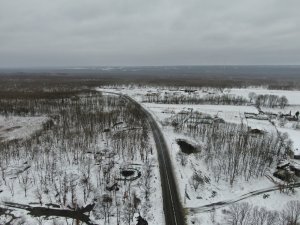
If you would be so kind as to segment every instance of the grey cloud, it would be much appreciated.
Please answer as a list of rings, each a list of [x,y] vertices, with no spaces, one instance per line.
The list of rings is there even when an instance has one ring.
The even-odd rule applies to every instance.
[[[228,0],[224,1],[214,0],[103,0],[30,0],[23,1],[17,0],[0,0],[0,67],[37,66],[66,66],[89,65],[161,65],[184,64],[300,64],[300,30],[300,16],[297,11],[300,7],[300,2],[295,0]]]

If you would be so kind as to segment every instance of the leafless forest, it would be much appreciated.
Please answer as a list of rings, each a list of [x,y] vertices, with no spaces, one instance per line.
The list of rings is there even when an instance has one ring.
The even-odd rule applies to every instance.
[[[120,74],[110,74],[99,76],[92,74],[85,76],[81,74],[73,75],[56,73],[44,75],[37,73],[31,75],[5,72],[0,77],[0,115],[8,121],[14,118],[46,118],[41,126],[28,137],[7,139],[0,137],[0,195],[5,193],[3,204],[0,208],[0,224],[42,224],[46,221],[55,224],[94,224],[94,220],[102,224],[136,224],[132,215],[139,215],[140,220],[151,221],[154,217],[152,211],[155,207],[151,199],[159,186],[158,167],[155,147],[151,130],[147,120],[139,107],[120,95],[107,94],[95,90],[96,87],[105,85],[120,86],[124,88],[158,86],[168,89],[176,88],[188,94],[178,95],[169,95],[165,93],[144,94],[141,100],[145,103],[202,105],[200,104],[246,106],[276,108],[284,109],[288,104],[286,96],[249,94],[248,98],[232,95],[224,90],[230,87],[242,87],[259,83],[268,87],[289,89],[297,87],[297,82],[291,83],[289,79],[283,82],[281,77],[269,83],[264,77],[259,81],[241,76],[233,82],[229,76],[217,81],[206,76],[197,79],[193,76],[184,81],[179,76],[169,80],[167,78],[157,79],[150,76],[139,77],[135,75],[127,76],[120,80]],[[207,178],[201,171],[194,170],[189,179],[189,183],[195,192],[199,192],[204,185],[212,180],[217,183],[223,178],[230,186],[234,186],[237,179],[241,178],[247,181],[265,176],[267,172],[281,161],[291,156],[292,141],[279,131],[275,135],[271,133],[252,133],[247,124],[242,118],[240,124],[228,123],[217,117],[191,110],[188,116],[186,112],[175,114],[162,122],[163,126],[171,126],[177,134],[187,134],[199,143],[195,157],[204,161],[212,176]],[[247,203],[234,204],[222,211],[223,218],[226,224],[235,225],[278,225],[297,225],[300,207],[298,200],[287,204],[284,210],[280,212],[257,207]],[[219,91],[220,95],[207,95],[200,97],[192,91],[194,87],[212,87]],[[295,190],[288,185],[296,182],[295,176],[286,177],[283,193],[292,194]],[[179,152],[176,159],[184,168],[188,162],[188,154]],[[24,210],[32,216],[26,216],[15,213],[20,209]],[[63,216],[59,215],[57,209],[65,210]],[[210,217],[214,222],[214,210]],[[53,210],[45,213],[46,208]],[[16,126],[9,131],[20,128]]]
[[[112,216],[115,223],[132,224],[133,213],[138,213],[146,217],[151,204],[148,200],[151,196],[153,179],[152,167],[154,162],[152,145],[150,141],[151,133],[147,122],[138,108],[119,96],[105,95],[95,91],[82,89],[79,83],[73,86],[72,82],[63,88],[55,82],[48,85],[42,81],[41,87],[28,81],[28,83],[17,82],[16,85],[22,85],[21,89],[1,83],[3,87],[0,97],[0,114],[6,118],[43,116],[47,117],[47,122],[29,138],[24,139],[4,140],[0,142],[0,150],[1,191],[7,191],[7,206],[18,208],[21,205],[14,205],[10,202],[20,203],[20,195],[16,195],[22,189],[21,199],[31,199],[31,205],[43,207],[50,206],[67,209],[80,213],[89,212],[94,220],[101,220],[108,225]],[[9,209],[1,208],[1,223],[28,224],[24,218],[15,216]],[[89,224],[89,217],[82,221],[78,220],[77,223],[82,222]],[[42,215],[42,211],[36,215]],[[54,218],[53,223],[58,222]],[[39,224],[43,224],[42,219]]]

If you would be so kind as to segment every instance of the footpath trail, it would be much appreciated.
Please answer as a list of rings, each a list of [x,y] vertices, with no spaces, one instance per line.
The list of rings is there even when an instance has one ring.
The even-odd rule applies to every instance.
[[[280,187],[278,186],[273,186],[273,187],[262,189],[250,192],[236,198],[229,200],[224,201],[220,201],[213,203],[197,207],[187,208],[191,213],[203,213],[212,211],[216,209],[220,208],[233,204],[242,200],[266,193],[271,192],[278,190],[280,190]],[[299,188],[300,186],[300,182],[296,182],[298,183],[291,184],[287,187],[292,188]]]

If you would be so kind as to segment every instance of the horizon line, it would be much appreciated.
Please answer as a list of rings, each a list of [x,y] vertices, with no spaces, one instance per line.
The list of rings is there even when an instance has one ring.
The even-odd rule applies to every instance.
[[[58,69],[71,70],[73,69],[78,70],[83,69],[81,70],[88,69],[95,69],[110,68],[114,69],[123,68],[148,68],[169,67],[248,67],[300,67],[300,64],[189,64],[183,65],[179,64],[175,64],[173,65],[122,65],[103,65],[99,66],[95,65],[83,66],[10,66],[4,67],[0,66],[0,70],[17,70],[38,69]]]

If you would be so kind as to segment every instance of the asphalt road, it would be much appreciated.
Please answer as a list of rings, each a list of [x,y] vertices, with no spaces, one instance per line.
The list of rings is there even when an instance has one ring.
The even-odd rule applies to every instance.
[[[156,122],[150,113],[146,112],[149,123],[150,123],[156,144],[156,148],[158,153],[158,157],[160,172],[162,190],[163,198],[163,206],[165,217],[166,225],[182,225],[186,224],[185,222],[185,218],[182,206],[179,197],[177,187],[169,154],[167,145],[165,141],[162,133]],[[146,110],[141,109],[144,111]]]
[[[163,200],[163,207],[165,218],[166,225],[186,225],[186,220],[184,212],[179,196],[175,176],[173,172],[172,164],[170,158],[167,145],[165,141],[164,137],[157,123],[151,114],[147,111],[138,103],[134,100],[128,96],[119,94],[121,96],[122,96],[133,103],[139,106],[141,111],[146,115],[150,124],[156,144],[156,148],[158,153],[158,157],[160,173],[162,190]],[[111,94],[116,94],[115,92]]]

